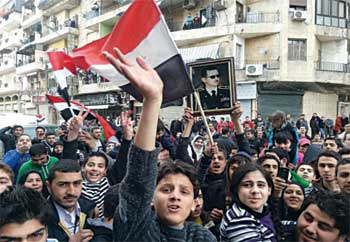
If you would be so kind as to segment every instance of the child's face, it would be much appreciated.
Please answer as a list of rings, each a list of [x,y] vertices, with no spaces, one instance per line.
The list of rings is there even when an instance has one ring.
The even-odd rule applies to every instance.
[[[191,213],[191,209],[195,207],[194,193],[194,189],[192,184],[189,178],[183,174],[167,174],[164,178],[160,180],[156,187],[155,194],[154,192],[153,202],[156,214],[162,223],[168,226],[182,227],[185,221]]]
[[[224,170],[226,165],[226,161],[224,153],[221,151],[219,151],[218,154],[214,154],[212,158],[211,163],[209,168],[209,172],[215,174],[221,174]]]
[[[93,157],[89,157],[89,158],[83,169],[83,171],[87,180],[92,183],[95,183],[102,179],[106,174],[106,162],[104,158],[103,157],[95,156],[91,156]]]
[[[315,173],[313,167],[309,165],[300,165],[300,166],[297,171],[297,174],[310,183],[315,179]]]
[[[271,188],[269,187],[266,179],[260,171],[253,171],[248,173],[247,173],[240,183],[238,190],[238,194],[240,202],[254,211],[261,213],[263,209],[264,204],[267,202],[268,198],[271,193]]]

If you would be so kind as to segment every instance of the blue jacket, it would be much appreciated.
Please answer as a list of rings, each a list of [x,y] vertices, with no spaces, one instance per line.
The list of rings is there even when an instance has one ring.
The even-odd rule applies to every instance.
[[[25,154],[20,153],[15,149],[9,151],[4,155],[3,160],[3,162],[10,166],[12,169],[15,175],[15,182],[17,179],[18,171],[22,164],[31,159],[31,157],[29,153],[23,153]]]

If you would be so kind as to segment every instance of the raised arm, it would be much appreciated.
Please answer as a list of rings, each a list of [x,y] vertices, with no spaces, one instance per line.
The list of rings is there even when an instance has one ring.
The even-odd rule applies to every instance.
[[[125,175],[126,174],[127,164],[128,151],[130,147],[132,139],[133,139],[133,121],[128,117],[128,113],[126,112],[122,112],[120,116],[123,132],[123,138],[117,158],[116,162],[113,165],[108,175],[109,182],[113,185],[121,182]]]
[[[184,120],[184,129],[182,134],[176,147],[176,159],[180,159],[184,162],[194,165],[194,164],[188,152],[188,148],[190,141],[190,137],[192,128],[194,123],[194,119],[192,115],[192,112],[190,108],[185,108],[183,120]]]
[[[246,137],[245,137],[243,128],[239,120],[243,112],[242,111],[240,104],[240,102],[236,102],[234,105],[233,110],[231,114],[231,119],[234,124],[235,134],[238,146],[238,151],[243,151],[249,154],[251,154],[249,143]]]
[[[145,233],[151,217],[151,203],[156,184],[157,168],[157,153],[155,150],[156,130],[158,118],[162,101],[163,83],[157,73],[150,67],[139,56],[136,60],[136,64],[130,63],[119,50],[115,49],[118,59],[114,58],[111,54],[104,52],[105,56],[116,69],[127,78],[130,82],[140,93],[143,97],[143,108],[137,132],[135,136],[134,143],[129,152],[126,176],[121,183],[119,196],[119,204],[114,216],[114,239],[117,241],[134,241],[139,240]]]

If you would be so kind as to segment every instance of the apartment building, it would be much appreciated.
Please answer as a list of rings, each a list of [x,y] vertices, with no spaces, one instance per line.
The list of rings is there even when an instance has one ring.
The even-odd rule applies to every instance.
[[[158,2],[173,37],[186,63],[198,60],[234,57],[237,89],[237,96],[245,111],[244,115],[254,117],[258,112],[266,116],[278,109],[296,116],[304,112],[309,118],[314,111],[331,119],[342,113],[349,115],[350,99],[349,91],[350,85],[349,42],[349,3],[344,0],[159,0]],[[127,8],[131,1],[123,0],[89,0],[85,1],[73,0],[25,0],[20,7],[7,1],[0,1],[0,9],[11,9],[7,11],[1,11],[0,36],[0,110],[14,110],[30,113],[50,113],[50,109],[41,98],[48,89],[50,93],[56,92],[52,74],[44,51],[63,49],[69,53],[74,48],[85,44],[108,34]],[[130,102],[130,97],[119,91],[118,87],[95,74],[80,72],[78,76],[69,80],[74,98],[102,114],[116,113]],[[169,107],[162,114],[167,119],[181,115],[182,107]],[[136,103],[135,108],[137,113],[140,105]]]

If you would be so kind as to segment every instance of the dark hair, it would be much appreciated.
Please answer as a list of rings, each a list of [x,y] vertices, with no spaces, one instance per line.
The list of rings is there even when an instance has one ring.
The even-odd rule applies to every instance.
[[[280,160],[283,160],[281,159],[286,158],[287,160],[287,165],[290,161],[290,157],[287,151],[283,149],[279,148],[274,148],[270,150],[272,151],[270,152],[276,153]]]
[[[318,155],[316,163],[316,167],[318,164],[318,160],[319,162],[320,157],[329,157],[333,158],[337,160],[337,162],[338,164],[341,159],[341,157],[337,152],[333,151],[326,150],[324,151],[323,151]]]
[[[271,212],[271,217],[277,233],[279,235],[282,231],[282,227],[279,218],[277,206],[274,202],[272,198],[274,191],[274,186],[273,181],[270,175],[266,172],[264,170],[261,166],[255,163],[251,162],[250,162],[239,167],[235,173],[233,177],[230,189],[233,195],[232,200],[237,203],[240,204],[242,203],[239,201],[239,186],[241,182],[247,174],[251,172],[258,171],[263,175],[266,180],[268,185],[271,189],[271,194],[268,199],[267,203]]]
[[[183,162],[179,160],[174,161],[176,162],[165,162],[159,167],[158,171],[157,180],[157,184],[164,178],[168,175],[173,174],[182,174],[186,176],[191,182],[193,186],[194,196],[195,199],[198,195],[199,189],[199,183],[197,179],[197,172],[195,168],[193,166]]]
[[[312,168],[314,172],[315,173],[316,173],[316,169],[315,168],[311,163],[303,162],[304,163],[300,163],[299,166],[298,164],[295,170],[297,172],[302,165],[306,165],[312,167]]]
[[[24,182],[25,184],[27,178],[30,174],[35,173],[39,175],[41,178],[41,175],[39,171],[35,170],[29,170],[27,171],[21,175],[18,179],[18,185],[24,185]]]
[[[340,165],[345,165],[350,164],[350,158],[345,158],[341,160],[340,160],[337,165],[336,168],[336,175],[338,175],[338,169]]]
[[[42,155],[43,154],[47,154],[48,152],[47,148],[46,147],[43,143],[35,143],[37,144],[33,144],[29,150],[29,154],[32,156]]]
[[[278,168],[279,169],[281,164],[280,163],[280,162],[274,155],[266,154],[263,156],[259,157],[257,161],[256,162],[257,164],[262,165],[263,162],[268,159],[272,159],[277,162]]]
[[[9,177],[12,183],[14,182],[14,173],[11,167],[5,163],[4,162],[0,162],[0,170],[7,174]]]
[[[222,135],[227,135],[229,132],[229,127],[223,127],[221,131]]]
[[[347,135],[350,134],[350,131],[346,131],[344,134],[343,142],[344,141],[345,141]]]
[[[63,146],[64,145],[63,141],[59,140],[54,143],[54,147],[58,145],[62,145]]]
[[[317,206],[322,212],[327,214],[330,218],[334,219],[336,228],[339,229],[339,235],[348,235],[350,232],[350,225],[349,221],[350,215],[350,199],[348,195],[344,193],[335,192],[326,190],[320,190],[310,194],[310,195],[303,204],[302,208],[303,212],[308,206],[313,204]]]
[[[324,139],[324,144],[327,140],[331,140],[335,142],[338,147],[339,147],[339,143],[338,143],[336,138],[333,136],[329,136]]]
[[[242,152],[238,152],[240,153],[236,154],[229,158],[226,164],[225,171],[225,189],[226,205],[230,206],[232,203],[232,195],[230,187],[231,187],[232,180],[230,176],[229,172],[231,165],[236,164],[237,164],[240,166],[241,166],[245,164],[253,162],[251,160],[251,159],[248,154],[245,153],[243,156]]]
[[[55,135],[55,132],[50,131],[46,133],[46,138],[48,136]]]
[[[292,138],[290,134],[285,132],[278,132],[275,136],[275,142],[278,144],[285,144],[289,141],[287,140],[292,141]]]
[[[46,129],[42,126],[38,126],[35,128],[35,132],[36,131],[40,129],[44,130],[45,133]]]
[[[274,190],[274,188],[273,181],[271,177],[260,165],[250,162],[243,165],[239,167],[232,178],[230,189],[233,195],[233,201],[235,202],[239,202],[240,204],[239,197],[239,186],[241,182],[246,175],[247,174],[251,172],[258,171],[264,176],[268,184],[268,185],[271,189],[271,194],[273,194]]]
[[[18,128],[21,128],[23,131],[24,129],[22,125],[14,125],[13,127],[13,131],[14,130]]]
[[[108,159],[107,155],[103,152],[98,151],[96,152],[91,152],[84,161],[83,164],[84,167],[88,161],[91,157],[100,157],[104,159],[105,161],[105,166],[107,170],[108,164]]]
[[[282,194],[282,198],[284,198],[284,194],[286,189],[287,189],[287,187],[291,185],[295,185],[299,186],[303,193],[303,194],[305,198],[305,193],[304,188],[301,186],[302,185],[294,181],[291,182],[290,181],[284,189],[283,188]]]
[[[78,162],[78,161],[70,159],[62,159],[54,164],[50,170],[47,179],[47,181],[51,183],[55,178],[56,176],[56,172],[69,173],[73,173],[80,172],[81,174],[81,168]]]
[[[108,219],[112,219],[114,215],[116,209],[119,203],[119,197],[120,187],[120,183],[110,187],[108,191],[105,193],[104,200],[104,217]]]
[[[13,223],[22,224],[32,219],[37,219],[40,223],[44,225],[48,225],[52,217],[50,215],[50,210],[47,202],[40,193],[31,189],[23,188],[24,187],[19,187],[10,191],[4,191],[0,196],[0,228],[8,224]]]
[[[96,126],[94,127],[92,127],[90,131],[92,134],[93,132],[93,131],[97,129],[100,130],[100,128]]]
[[[279,110],[275,112],[270,116],[271,120],[271,121],[275,121],[280,120],[283,122],[285,122],[285,118],[286,116],[284,112],[283,111],[279,111]]]
[[[255,134],[255,130],[253,129],[247,129],[245,132],[245,134],[250,133]]]
[[[219,73],[219,69],[215,66],[210,66],[202,68],[201,73],[201,78],[207,78],[207,71],[218,70]]]

